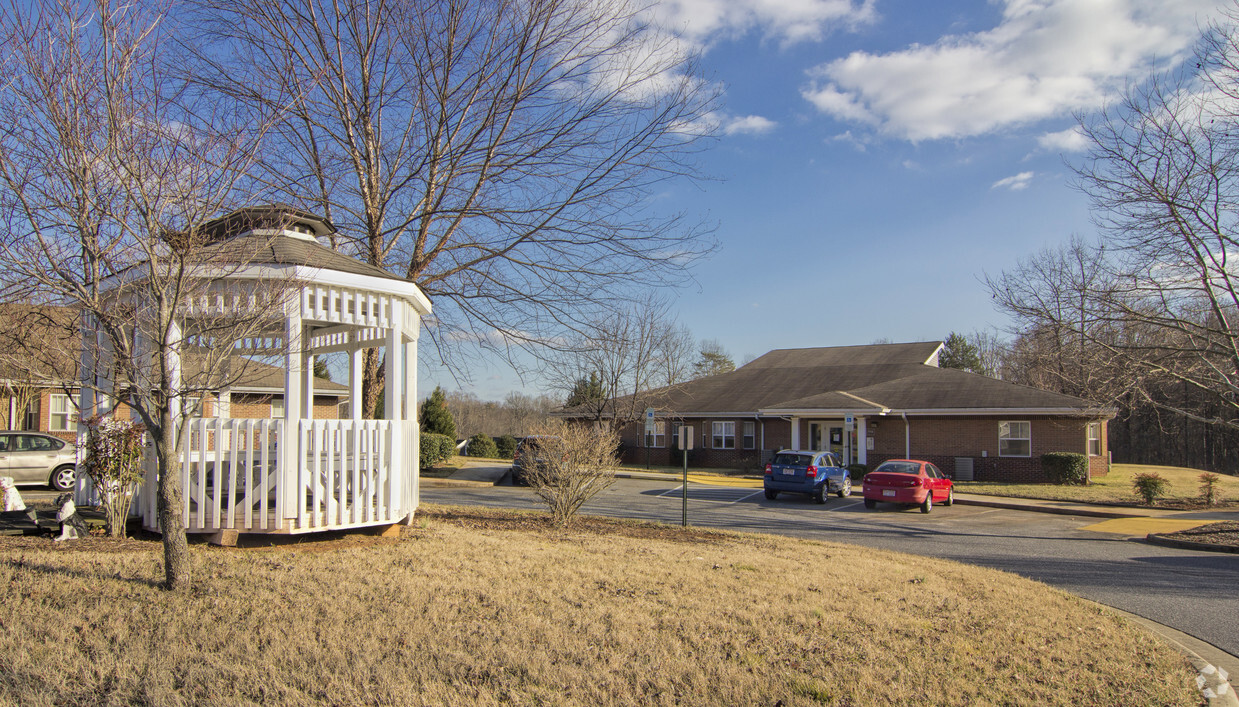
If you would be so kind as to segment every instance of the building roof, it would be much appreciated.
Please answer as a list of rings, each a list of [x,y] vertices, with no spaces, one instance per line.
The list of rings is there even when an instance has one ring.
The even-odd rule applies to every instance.
[[[642,393],[640,407],[651,406],[662,412],[688,416],[717,414],[766,415],[829,413],[884,414],[903,411],[937,414],[1013,411],[1041,411],[1056,414],[1098,412],[1098,405],[1080,398],[1032,388],[958,370],[938,368],[937,359],[942,342],[915,343],[774,350],[734,371]]]

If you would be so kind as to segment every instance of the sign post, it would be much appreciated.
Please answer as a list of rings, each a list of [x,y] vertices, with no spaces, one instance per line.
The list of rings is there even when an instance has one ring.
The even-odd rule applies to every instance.
[[[678,448],[682,450],[683,468],[682,501],[682,527],[688,527],[688,464],[687,460],[689,451],[693,449],[693,433],[695,428],[690,425],[681,425],[678,440]]]
[[[845,418],[844,445],[844,460],[843,462],[845,467],[851,464],[853,452],[852,446],[853,432],[855,423],[855,419],[853,413],[846,413]]]

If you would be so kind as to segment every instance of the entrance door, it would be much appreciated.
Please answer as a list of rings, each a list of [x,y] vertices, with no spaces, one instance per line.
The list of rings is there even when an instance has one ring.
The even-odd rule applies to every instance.
[[[844,426],[840,423],[833,423],[829,425],[829,447],[825,449],[835,454],[841,459],[844,458],[845,443],[844,442]]]

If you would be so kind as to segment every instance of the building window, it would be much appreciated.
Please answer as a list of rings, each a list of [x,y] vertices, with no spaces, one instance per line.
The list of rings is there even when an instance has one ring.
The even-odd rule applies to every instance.
[[[23,415],[23,420],[20,428],[14,428],[16,429],[36,431],[39,429],[40,415],[40,401],[36,398],[27,405]]]
[[[49,431],[69,431],[76,428],[77,417],[73,410],[69,396],[64,394],[49,394]]]
[[[999,422],[999,455],[1006,457],[1031,457],[1031,422],[1021,421],[1019,422]]]
[[[659,420],[655,420],[653,424],[654,429],[652,433],[645,434],[645,447],[660,448],[665,447],[665,421]]]
[[[747,450],[755,448],[755,422],[749,421],[743,422],[743,448]]]
[[[732,420],[725,422],[712,422],[712,447],[718,449],[735,449],[735,424]]]
[[[285,410],[284,399],[281,397],[272,397],[271,402],[271,419],[283,419],[285,416]]]
[[[1102,423],[1098,422],[1093,422],[1088,424],[1087,429],[1087,442],[1088,454],[1091,456],[1099,456],[1102,454],[1101,431]]]
[[[671,424],[671,448],[678,448],[679,444],[680,430],[683,423],[674,420]]]

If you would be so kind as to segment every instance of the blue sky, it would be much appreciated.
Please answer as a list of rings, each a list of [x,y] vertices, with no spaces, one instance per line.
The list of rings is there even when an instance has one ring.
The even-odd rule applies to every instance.
[[[697,268],[696,282],[680,291],[675,310],[697,337],[718,339],[737,361],[776,348],[865,344],[881,337],[896,341],[929,340],[1006,323],[992,307],[979,277],[1014,266],[1018,258],[1076,235],[1094,236],[1086,198],[1073,189],[1070,166],[1082,157],[1072,114],[1094,110],[1118,95],[1126,84],[1185,60],[1205,23],[1217,16],[1218,0],[693,0],[659,4],[658,21],[683,41],[702,50],[706,77],[724,87],[717,120],[721,136],[700,159],[703,181],[670,186],[655,203],[713,223],[721,249]],[[511,389],[537,390],[535,381],[524,385],[500,365],[479,368],[463,387],[433,371],[423,371],[423,395],[437,383],[498,400]]]

